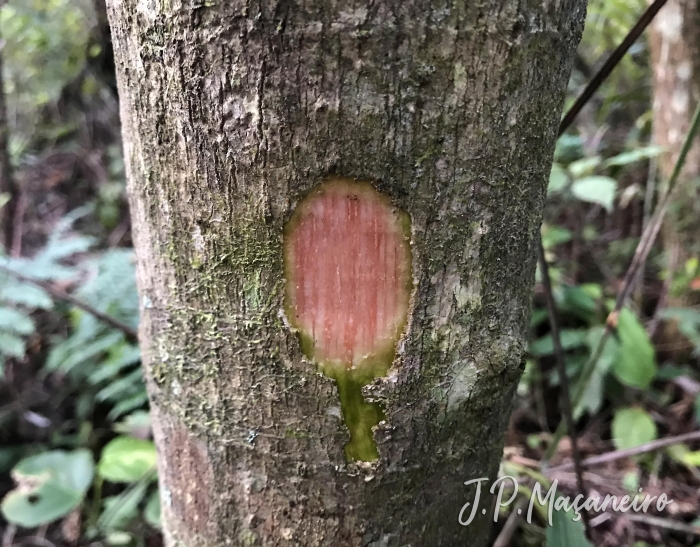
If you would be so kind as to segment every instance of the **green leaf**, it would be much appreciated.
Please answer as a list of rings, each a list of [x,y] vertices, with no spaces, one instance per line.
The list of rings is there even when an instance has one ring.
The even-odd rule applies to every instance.
[[[1,508],[3,515],[8,521],[18,525],[30,528],[50,523],[68,514],[81,504],[94,476],[94,464],[89,450],[81,449],[71,452],[58,450],[39,454],[22,460],[16,465],[12,472],[18,486],[3,499]]]
[[[670,320],[675,321],[680,331],[694,344],[696,353],[700,352],[700,312],[691,308],[668,308],[659,312],[659,317]]]
[[[619,449],[633,448],[654,440],[657,438],[657,428],[655,422],[651,417],[644,409],[637,407],[631,407],[617,411],[612,422],[611,431],[615,446]]]
[[[131,437],[121,436],[108,443],[103,450],[98,467],[98,474],[106,480],[114,482],[135,482],[156,467],[156,450],[153,442]]]
[[[543,247],[547,250],[551,249],[556,246],[567,242],[571,240],[572,236],[571,232],[567,229],[556,226],[543,224],[541,231]]]
[[[565,188],[568,183],[568,176],[566,171],[561,165],[554,163],[551,170],[547,192],[549,194],[553,194],[561,191]]]
[[[608,159],[603,163],[603,167],[623,166],[660,155],[665,150],[661,147],[657,146],[649,146],[641,148],[624,152]]]
[[[568,167],[569,171],[574,178],[580,178],[593,172],[595,168],[601,164],[602,158],[598,155],[593,157],[583,158],[570,163]]]
[[[696,424],[697,422],[700,426],[700,393],[698,396],[697,394],[694,404],[694,409]]]
[[[151,417],[149,412],[141,410],[132,413],[127,416],[121,421],[113,426],[114,431],[127,435],[129,435],[141,438],[148,436],[151,430]]]
[[[557,141],[554,156],[557,161],[563,163],[571,162],[581,157],[585,153],[583,145],[583,139],[578,135],[573,135],[564,133],[566,134],[561,135]]]
[[[563,350],[569,350],[578,348],[584,346],[586,342],[587,333],[585,329],[562,329],[560,333],[560,339]],[[535,341],[530,344],[530,352],[536,356],[542,356],[554,354],[554,346],[551,334],[543,337]]]
[[[95,385],[114,377],[118,375],[122,369],[138,363],[140,359],[140,351],[138,347],[126,343],[122,343],[111,348],[109,348],[110,356],[102,362],[98,369],[91,373],[88,380],[91,384]]]
[[[574,511],[552,510],[552,524],[547,528],[546,535],[546,547],[592,547],[592,544],[586,538],[583,524],[580,519],[574,522]]]
[[[682,455],[682,462],[689,466],[700,467],[700,451],[692,452],[688,451]]]
[[[655,377],[657,370],[654,349],[647,332],[634,313],[627,308],[623,308],[619,315],[617,329],[617,333],[620,344],[620,349],[618,357],[613,366],[613,372],[619,381],[626,385],[641,389],[647,388]]]
[[[600,291],[594,290],[600,286],[593,284],[589,284],[579,286],[561,285],[560,297],[557,303],[563,311],[570,312],[585,321],[590,322],[594,317],[598,308],[598,300],[600,297]]]
[[[601,205],[609,212],[613,211],[614,200],[618,183],[614,179],[604,176],[590,176],[576,180],[572,186],[572,192],[574,196],[580,200],[587,202]]]

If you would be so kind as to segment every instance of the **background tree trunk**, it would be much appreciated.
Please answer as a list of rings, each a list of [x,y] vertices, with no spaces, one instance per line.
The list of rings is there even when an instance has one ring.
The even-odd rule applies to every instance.
[[[662,181],[667,181],[671,174],[700,96],[700,11],[697,2],[688,0],[668,0],[667,4],[660,10],[651,26],[650,47],[652,64],[654,137],[655,143],[670,152],[659,156],[659,169]],[[685,163],[680,184],[663,228],[663,244],[667,257],[667,266],[671,273],[683,273],[685,263],[691,257],[700,255],[700,201],[698,197],[700,190],[700,144],[696,141],[689,153]],[[689,354],[693,346],[678,330],[673,324],[666,324],[660,334],[659,346],[677,354]],[[698,303],[686,288],[683,295],[670,294],[666,304],[672,306],[686,306]]]
[[[551,2],[331,1],[288,2],[109,0],[108,5],[115,49],[142,305],[141,339],[159,452],[165,535],[169,545],[301,545],[305,546],[486,545],[490,513],[464,528],[458,524],[459,509],[474,496],[463,481],[495,475],[501,456],[503,436],[522,366],[535,264],[535,248],[561,106],[584,16],[584,0]],[[375,430],[379,461],[347,464],[342,450],[349,436],[341,419],[336,386],[303,357],[297,339],[283,321],[282,228],[301,198],[328,174],[369,180],[411,217],[415,294],[407,332],[391,372],[364,390],[383,405],[386,420]]]

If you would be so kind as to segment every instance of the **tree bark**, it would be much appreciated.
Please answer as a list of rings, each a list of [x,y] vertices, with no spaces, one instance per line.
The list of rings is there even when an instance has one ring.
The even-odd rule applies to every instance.
[[[492,518],[490,505],[466,528],[457,521],[461,507],[475,495],[463,482],[496,475],[504,433],[523,362],[539,228],[560,110],[584,16],[584,0],[458,2],[415,0],[365,2],[321,0],[267,2],[164,0],[109,0],[108,7],[115,47],[124,141],[142,304],[141,341],[159,454],[164,530],[168,545],[362,546],[486,545]],[[381,405],[383,420],[373,429],[378,461],[346,462],[344,450],[349,437],[335,384],[304,357],[298,339],[284,316],[283,232],[285,224],[307,193],[328,177],[370,180],[374,188],[410,217],[413,295],[406,329],[389,373],[364,387],[362,396]]]
[[[10,131],[7,116],[7,108],[4,79],[4,40],[0,33],[0,194],[2,198],[0,205],[0,246],[4,246],[5,250],[9,255],[13,245],[13,214],[16,206],[17,190],[14,178],[9,149]],[[5,4],[5,0],[0,0],[0,11]]]
[[[700,96],[700,44],[697,38],[700,32],[700,13],[697,2],[686,0],[668,0],[667,4],[660,10],[651,27],[650,39],[653,91],[653,134],[655,143],[668,151],[659,157],[659,167],[662,183],[670,178]],[[673,202],[665,221],[662,232],[664,249],[668,258],[666,267],[672,276],[683,271],[687,259],[700,256],[700,203],[698,199],[700,168],[700,144],[696,141],[689,151]],[[674,354],[688,356],[693,346],[678,330],[674,324],[666,324],[660,334],[660,346]],[[665,304],[672,306],[685,306],[697,304],[698,299],[692,297],[691,290],[687,288],[682,294],[669,294]]]

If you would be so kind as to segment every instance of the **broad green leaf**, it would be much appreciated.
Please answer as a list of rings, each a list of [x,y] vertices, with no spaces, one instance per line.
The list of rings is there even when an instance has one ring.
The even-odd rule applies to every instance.
[[[91,453],[87,450],[82,449],[71,452],[57,450],[22,459],[11,472],[19,486],[4,498],[1,506],[3,515],[8,521],[18,525],[30,528],[50,523],[68,514],[80,505],[92,481],[94,473],[94,466]]]
[[[98,467],[98,474],[106,480],[114,482],[135,482],[156,467],[156,450],[153,442],[131,437],[121,436],[113,440],[104,447]]]
[[[66,487],[82,492],[86,492],[92,482],[94,474],[94,464],[91,451],[84,449],[79,449],[72,452],[57,450],[42,453],[25,458],[16,465],[12,473],[19,477],[43,476],[48,471],[54,479]]]
[[[634,313],[627,308],[623,308],[619,315],[617,329],[617,333],[620,344],[620,351],[612,369],[614,374],[622,384],[641,389],[647,388],[655,377],[657,370],[654,349],[645,328],[639,321]]]
[[[614,201],[617,187],[617,183],[614,179],[604,176],[589,176],[576,180],[573,184],[571,189],[574,196],[580,200],[587,202],[601,205],[610,213],[613,209]]]
[[[595,168],[601,164],[602,158],[598,155],[593,157],[583,158],[575,161],[569,164],[568,169],[571,174],[574,178],[580,178],[593,172]]]
[[[551,526],[547,527],[546,534],[546,547],[592,547],[592,544],[586,538],[583,524],[580,519],[574,522],[575,517],[573,511],[553,510]]]
[[[566,171],[561,165],[554,163],[551,170],[550,175],[548,187],[547,191],[550,195],[561,191],[565,188],[568,183],[568,176]]]
[[[624,152],[608,159],[603,163],[603,167],[623,166],[646,159],[658,156],[665,150],[661,147],[657,146],[648,146],[646,147],[640,148],[633,150]]]
[[[585,329],[562,329],[560,333],[560,339],[563,350],[570,350],[584,346],[586,342],[587,333]],[[554,351],[553,340],[551,334],[543,337],[535,341],[530,344],[530,351],[533,355],[538,356],[551,355]]]
[[[4,499],[1,506],[3,515],[8,522],[28,528],[33,528],[54,522],[68,514],[81,504],[83,498],[83,494],[63,487],[53,482],[49,481],[32,489],[32,493],[28,495],[18,490],[11,491]]]
[[[561,135],[557,141],[554,156],[556,161],[562,163],[569,163],[581,157],[585,152],[583,145],[583,140],[580,135],[565,134]]]
[[[594,290],[601,287],[593,284],[572,286],[568,285],[562,285],[560,291],[557,291],[557,304],[563,311],[570,312],[585,321],[590,322],[594,317],[598,309],[598,301],[601,296],[600,290]]]
[[[631,407],[617,411],[612,422],[611,429],[614,444],[619,449],[633,448],[654,440],[657,438],[657,428],[655,422],[651,417],[644,409],[636,407]]]

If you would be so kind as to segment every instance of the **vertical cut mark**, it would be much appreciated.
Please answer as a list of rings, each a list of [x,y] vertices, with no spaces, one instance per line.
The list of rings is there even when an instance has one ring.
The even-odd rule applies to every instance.
[[[365,402],[360,389],[375,378],[386,375],[395,356],[396,344],[406,327],[412,286],[412,260],[410,244],[410,220],[408,214],[392,206],[389,198],[380,194],[368,183],[346,178],[334,177],[315,187],[298,206],[285,227],[284,248],[285,276],[285,310],[290,323],[298,330],[303,351],[328,376],[336,380],[345,422],[352,438],[346,447],[347,459],[369,461],[379,457],[371,430],[384,417],[378,404]]]

